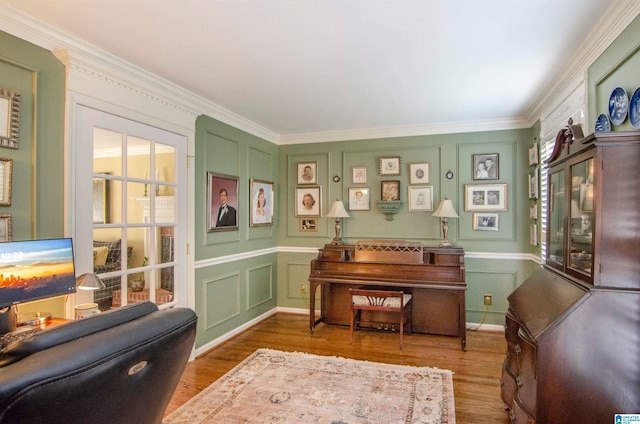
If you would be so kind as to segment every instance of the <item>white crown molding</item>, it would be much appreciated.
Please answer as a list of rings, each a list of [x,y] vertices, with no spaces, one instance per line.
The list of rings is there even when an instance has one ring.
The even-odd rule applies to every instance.
[[[543,92],[535,106],[527,115],[529,121],[535,123],[541,116],[549,113],[560,104],[568,93],[572,92],[581,81],[586,82],[588,68],[640,13],[640,3],[636,0],[620,0],[616,1],[575,51],[565,71],[552,81]]]
[[[193,120],[202,113],[232,126],[274,143],[278,141],[278,134],[238,115],[183,88],[151,73],[137,66],[81,40],[49,26],[38,20],[32,18],[13,9],[9,6],[0,7],[0,20],[4,31],[53,52],[65,51],[68,61],[67,65],[71,67],[71,72],[100,80],[178,111],[192,116]],[[56,54],[61,59],[65,54]]]
[[[399,126],[322,132],[281,135],[278,144],[285,145],[342,141],[399,137],[476,132],[530,128],[532,124],[525,118],[457,122],[450,122],[408,126]]]

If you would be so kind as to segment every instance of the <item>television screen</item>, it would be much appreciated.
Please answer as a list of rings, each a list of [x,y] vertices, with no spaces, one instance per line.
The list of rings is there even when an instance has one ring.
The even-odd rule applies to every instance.
[[[21,241],[0,243],[0,308],[7,306],[30,301],[74,293],[76,289],[74,262],[72,239],[68,238],[56,239]]]

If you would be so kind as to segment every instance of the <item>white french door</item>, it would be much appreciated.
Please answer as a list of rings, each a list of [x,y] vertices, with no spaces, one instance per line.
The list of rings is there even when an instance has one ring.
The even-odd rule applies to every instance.
[[[78,291],[76,303],[97,302],[103,310],[145,300],[150,300],[166,307],[178,304],[186,306],[186,246],[187,240],[186,191],[186,164],[187,148],[186,137],[164,130],[83,106],[78,106],[76,111],[75,164],[75,232],[76,268],[86,272],[96,272],[107,287],[92,293],[92,299]]]

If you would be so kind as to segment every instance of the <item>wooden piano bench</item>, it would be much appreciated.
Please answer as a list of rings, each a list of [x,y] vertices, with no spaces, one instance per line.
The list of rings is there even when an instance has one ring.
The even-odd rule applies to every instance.
[[[351,302],[350,309],[350,344],[353,344],[354,330],[364,323],[361,319],[361,310],[388,312],[399,314],[400,349],[403,349],[403,342],[404,328],[406,324],[408,334],[411,334],[411,319],[412,295],[401,291],[397,291],[378,289],[355,289],[349,288]],[[371,325],[371,322],[366,323]]]

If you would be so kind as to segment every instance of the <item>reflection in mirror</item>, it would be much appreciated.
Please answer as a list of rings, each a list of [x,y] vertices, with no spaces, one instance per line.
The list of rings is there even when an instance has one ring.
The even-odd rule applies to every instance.
[[[593,202],[593,158],[576,164],[571,167],[571,175],[572,187],[570,208],[571,230],[571,234],[569,246],[570,254],[569,267],[584,273],[591,274],[593,245],[592,247],[592,238],[593,230],[592,226]]]
[[[550,175],[549,192],[549,213],[548,234],[549,244],[547,252],[549,259],[561,265],[563,264],[563,256],[564,219],[565,213],[564,195],[565,193],[564,182],[565,174],[563,170]]]

